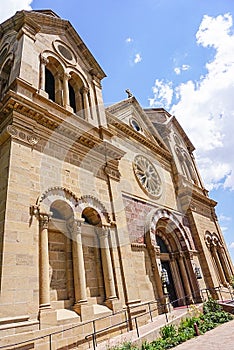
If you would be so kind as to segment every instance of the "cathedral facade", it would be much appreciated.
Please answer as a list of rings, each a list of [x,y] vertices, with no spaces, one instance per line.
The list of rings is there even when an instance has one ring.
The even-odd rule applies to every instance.
[[[199,174],[193,154],[194,147],[176,118],[162,108],[143,109],[129,91],[125,100],[105,108],[102,97],[101,81],[106,75],[69,22],[60,18],[50,10],[39,11],[21,11],[0,25],[0,238],[0,333],[3,337],[22,332],[37,331],[64,324],[83,322],[129,308],[134,305],[140,307],[146,302],[158,300],[163,304],[167,299],[173,307],[202,301],[203,291],[217,299],[221,297],[228,298],[231,278],[234,274],[233,266],[215,212],[216,202],[210,198]]]

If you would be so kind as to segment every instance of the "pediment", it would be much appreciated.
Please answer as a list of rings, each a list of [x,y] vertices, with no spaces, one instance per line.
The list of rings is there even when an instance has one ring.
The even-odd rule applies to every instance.
[[[163,148],[167,150],[168,149],[162,138],[138,102],[134,96],[106,108],[106,111],[117,118],[121,122],[125,124],[129,128],[131,128],[134,133],[140,135],[144,137],[149,141],[150,141],[158,146]]]

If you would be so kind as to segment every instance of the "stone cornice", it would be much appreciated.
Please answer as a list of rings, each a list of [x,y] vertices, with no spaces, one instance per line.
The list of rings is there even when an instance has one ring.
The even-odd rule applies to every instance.
[[[145,146],[158,155],[162,156],[162,157],[168,161],[171,161],[172,157],[170,153],[166,150],[152,143],[152,141],[147,139],[143,134],[138,133],[132,128],[125,123],[122,122],[117,118],[110,114],[110,113],[106,112],[109,127],[111,127],[118,131],[120,131],[127,135],[127,136],[132,138],[139,142],[143,145]]]
[[[192,143],[182,127],[175,116],[173,116],[171,121],[169,122],[173,124],[174,124],[180,134],[185,142],[187,146],[190,153],[192,153],[195,149],[194,145]]]
[[[103,140],[99,137],[99,129],[92,126],[84,120],[76,116],[73,119],[70,113],[63,108],[59,106],[63,113],[63,118],[60,117],[37,105],[33,102],[19,95],[12,91],[11,90],[0,109],[0,114],[5,120],[9,114],[13,114],[10,119],[14,119],[14,126],[10,127],[10,135],[22,141],[31,140],[30,142],[34,142],[38,138],[47,139],[54,132],[63,136],[65,138],[59,140],[60,143],[64,143],[64,147],[66,147],[66,138],[69,139],[69,147],[74,144],[81,144],[91,151],[89,155],[96,154],[101,154],[104,159],[106,156],[106,161],[113,160],[120,160],[123,156],[126,153],[107,141]],[[28,129],[32,129],[32,123],[34,128],[38,130],[36,134],[31,131],[27,132],[24,137],[18,137]],[[40,130],[40,126],[47,128],[44,131]],[[51,140],[55,142],[54,136]],[[65,118],[70,117],[68,121]],[[12,122],[9,120],[8,124]],[[109,137],[112,135],[110,132]],[[3,129],[7,126],[6,124]]]
[[[193,199],[203,204],[214,208],[217,204],[217,202],[212,199],[208,197],[204,194],[202,189],[199,187],[190,183],[187,181],[186,185],[184,182],[183,187],[180,187],[177,192],[179,198],[182,199],[183,197],[187,197],[189,200]]]
[[[120,111],[125,110],[127,105],[132,105],[134,109],[140,115],[143,120],[146,127],[150,133],[150,135],[154,137],[159,145],[161,147],[167,150],[168,150],[167,146],[161,136],[153,125],[144,109],[141,106],[134,96],[132,96],[132,97],[119,102],[106,108],[106,111],[109,113],[114,114]],[[132,111],[129,112],[132,113]]]

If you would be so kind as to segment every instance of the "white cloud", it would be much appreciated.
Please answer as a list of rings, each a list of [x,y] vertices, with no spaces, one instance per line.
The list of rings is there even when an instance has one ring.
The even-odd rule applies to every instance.
[[[198,31],[196,35],[197,43],[206,48],[212,48],[216,50],[213,59],[206,64],[207,73],[197,81],[190,80],[172,89],[172,82],[158,81],[153,88],[154,97],[150,101],[150,106],[157,106],[164,101],[165,90],[173,91],[172,102],[175,97],[176,102],[168,107],[163,106],[171,111],[178,119],[197,149],[196,154],[199,163],[199,167],[208,189],[221,186],[228,188],[234,189],[234,108],[234,86],[233,82],[234,70],[234,36],[231,31],[232,25],[232,17],[230,14],[214,17],[204,16]],[[166,100],[169,104],[170,99]]]
[[[138,53],[135,55],[134,62],[136,64],[142,61],[142,57],[141,57],[140,53]]]
[[[180,67],[178,67],[174,68],[174,70],[177,75],[181,74],[182,71],[186,71],[191,67],[188,65],[184,64]]]
[[[171,105],[173,94],[172,82],[165,83],[157,79],[156,78],[155,84],[153,88],[154,97],[153,99],[149,99],[150,105],[150,107],[163,107],[167,109]]]
[[[7,19],[15,14],[16,11],[23,10],[23,9],[27,10],[31,10],[31,6],[30,5],[32,2],[32,0],[7,0],[6,2],[2,0],[0,0],[0,23]]]
[[[128,43],[134,42],[132,41],[134,40],[130,37],[126,38],[125,42]]]
[[[232,248],[233,250],[234,246],[234,242],[232,242],[231,244],[230,242],[229,248]]]
[[[222,222],[220,221],[227,222],[228,222],[232,220],[232,218],[222,214],[220,214],[218,218],[219,221]]]
[[[179,67],[175,67],[177,68],[174,68],[174,72],[178,75],[181,73],[181,69]]]

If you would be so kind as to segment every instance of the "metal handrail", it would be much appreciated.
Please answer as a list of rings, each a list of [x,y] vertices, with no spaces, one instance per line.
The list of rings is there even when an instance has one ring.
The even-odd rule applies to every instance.
[[[139,337],[139,329],[137,319],[149,313],[151,322],[153,321],[152,313],[157,310],[164,309],[168,307],[169,312],[171,312],[170,306],[179,301],[185,300],[187,308],[190,306],[187,302],[188,298],[194,296],[190,294],[180,298],[179,298],[171,302],[165,303],[161,303],[162,298],[157,299],[149,302],[145,302],[137,305],[127,306],[127,309],[122,310],[114,312],[110,315],[104,316],[75,325],[62,330],[57,331],[44,335],[27,340],[23,341],[17,343],[0,346],[0,349],[9,348],[28,343],[41,339],[49,337],[50,347],[51,350],[52,346],[52,336],[60,333],[64,333],[69,330],[85,326],[92,323],[94,332],[84,337],[86,339],[94,334],[95,334],[95,343],[96,341],[96,335],[100,333],[116,327],[122,324],[127,324],[127,332],[133,328],[128,326],[133,323],[131,322],[135,320],[135,324],[138,337]],[[100,330],[96,331],[95,323],[103,319],[123,313],[125,314],[125,321],[106,327]],[[143,305],[148,305],[148,311],[137,316],[133,317],[127,317],[126,315],[128,311],[130,315],[131,310],[140,306],[145,306]],[[218,287],[208,288],[199,289],[192,294],[199,293],[199,291],[204,302],[203,294],[204,290],[206,292],[208,297],[208,291],[219,291],[221,296],[221,288],[219,285]],[[151,310],[151,305],[157,304],[157,308]],[[165,312],[166,323],[168,321],[167,312]],[[230,295],[233,301],[233,293],[229,290]]]

